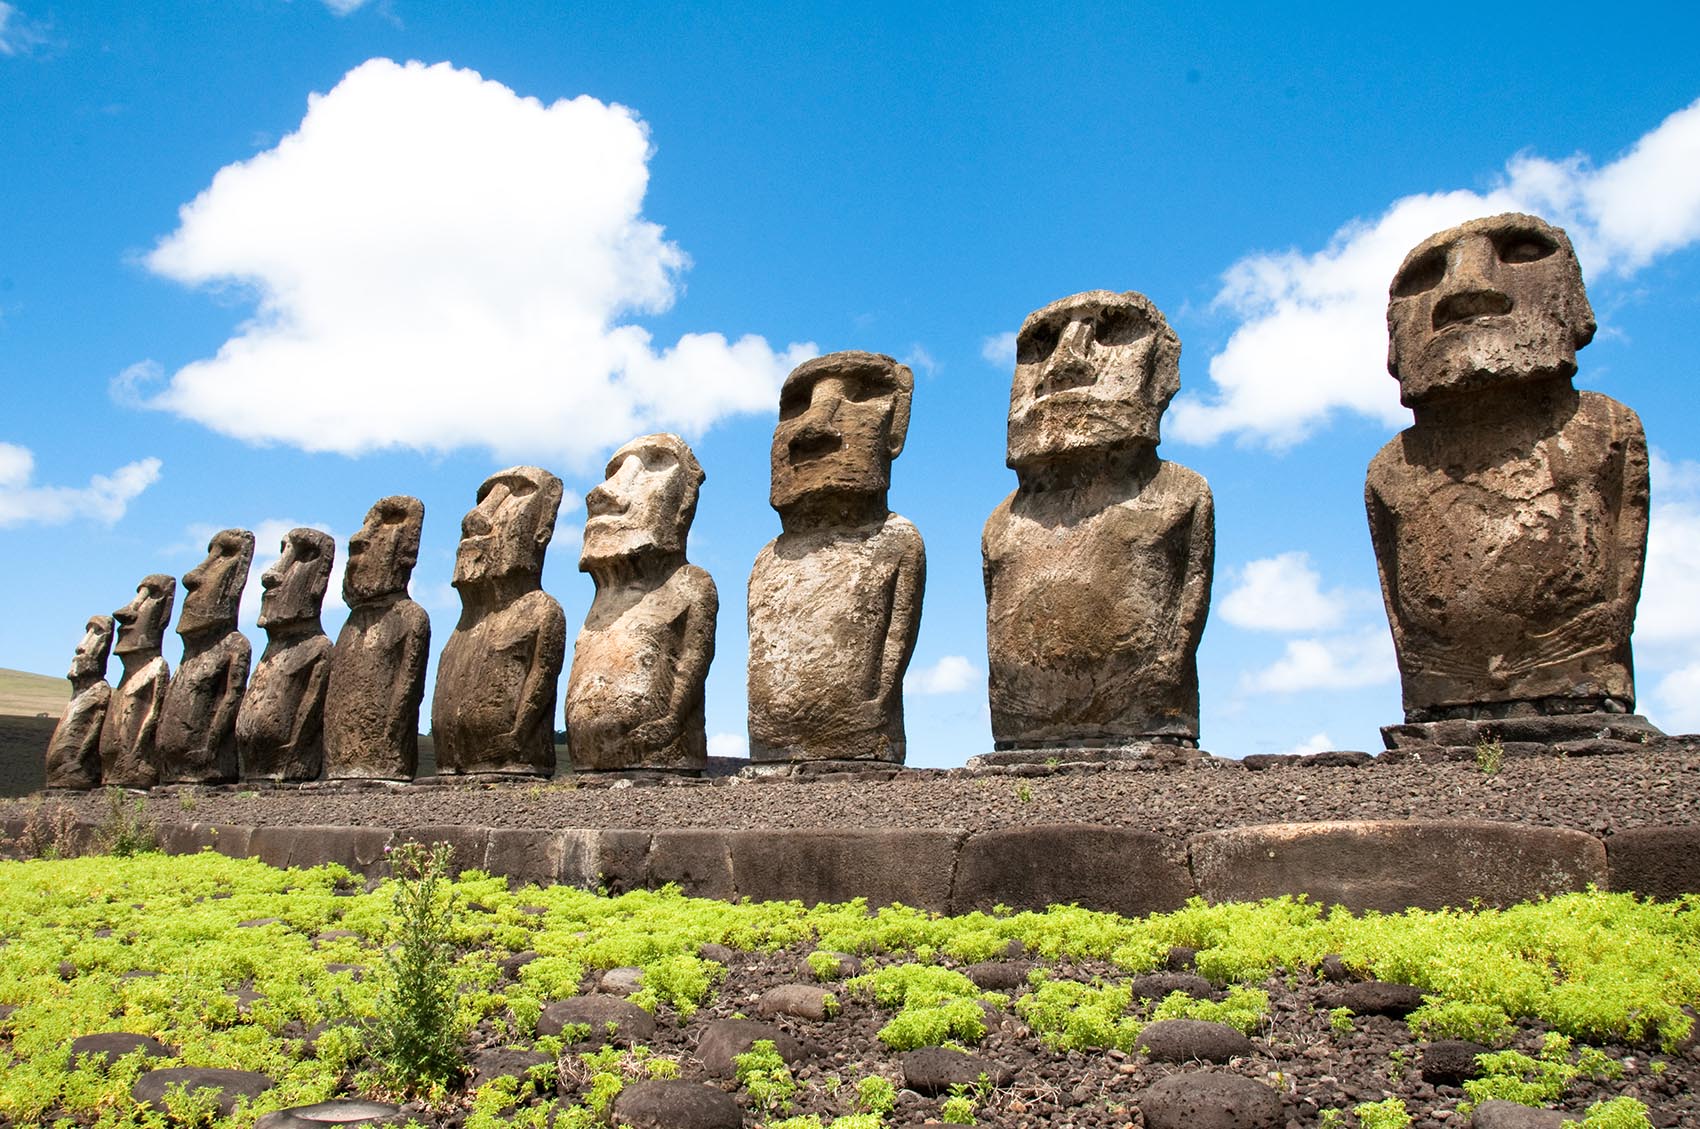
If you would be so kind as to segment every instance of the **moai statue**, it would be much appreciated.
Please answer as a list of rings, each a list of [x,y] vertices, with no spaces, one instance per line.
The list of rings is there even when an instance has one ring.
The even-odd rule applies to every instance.
[[[889,510],[887,501],[891,464],[904,448],[913,390],[912,370],[886,355],[847,350],[816,358],[797,367],[784,382],[772,445],[770,503],[780,516],[783,532],[760,551],[750,576],[748,596],[749,663],[748,682],[750,756],[756,762],[904,762],[902,682],[918,634],[925,575],[924,542],[913,524]]]
[[[453,580],[463,602],[463,612],[440,657],[431,718],[439,775],[486,773],[550,776],[555,768],[553,725],[557,686],[565,651],[565,618],[558,602],[541,590],[541,574],[563,492],[560,479],[539,467],[519,466],[493,474],[479,488],[476,505],[463,520]]]
[[[1018,475],[1018,488],[991,513],[983,532],[991,722],[997,759],[1019,760],[1043,749],[1092,748],[1105,757],[1179,756],[1178,748],[1197,748],[1199,708],[1196,654],[1208,612],[1214,556],[1213,499],[1203,477],[1158,455],[1161,416],[1179,387],[1180,341],[1156,306],[1143,295],[1096,290],[1061,299],[1029,315],[1019,333],[1007,428],[1007,463]]]
[[[325,697],[333,645],[321,626],[321,609],[334,559],[335,539],[319,530],[303,527],[290,530],[282,542],[280,558],[261,574],[263,593],[257,625],[267,632],[267,645],[255,669],[237,715],[236,733],[238,752],[244,780],[305,781],[318,779],[324,762],[323,726]]]
[[[591,574],[597,591],[575,646],[566,699],[567,748],[575,771],[652,769],[699,772],[706,767],[704,684],[713,655],[718,596],[710,574],[686,561],[686,543],[704,473],[686,442],[673,434],[653,434],[630,441],[609,460],[605,481],[587,494],[580,569]]]
[[[113,613],[118,629],[113,651],[120,659],[123,674],[112,696],[99,741],[103,784],[148,789],[158,782],[157,732],[170,678],[170,666],[162,655],[163,637],[172,612],[177,582],[173,576],[153,573],[142,580],[131,603]]]
[[[101,777],[100,741],[113,690],[105,678],[114,632],[113,617],[98,615],[87,620],[84,637],[76,649],[67,677],[72,687],[72,695],[50,740],[46,755],[46,787],[56,789],[87,790],[99,785]]]
[[[1377,454],[1368,468],[1365,504],[1401,674],[1406,725],[1383,729],[1389,748],[1410,744],[1472,745],[1478,736],[1530,741],[1609,737],[1633,740],[1656,731],[1636,717],[1630,639],[1643,572],[1649,509],[1648,452],[1637,413],[1604,395],[1573,388],[1577,351],[1591,340],[1596,327],[1574,251],[1564,231],[1530,215],[1506,214],[1471,221],[1434,235],[1412,249],[1392,281],[1388,310],[1389,368],[1416,420]]]
[[[184,655],[164,700],[158,736],[160,783],[230,784],[237,780],[236,720],[248,679],[252,647],[237,627],[240,601],[252,561],[255,536],[248,530],[228,529],[213,535],[205,559],[182,578],[185,596],[176,632],[184,639]]]
[[[406,592],[421,540],[424,506],[417,498],[391,495],[376,502],[367,513],[360,529],[349,540],[341,593],[351,612],[336,641],[331,661],[324,715],[325,774],[329,779],[407,781],[416,777],[418,762],[418,725],[430,639],[429,616]]]

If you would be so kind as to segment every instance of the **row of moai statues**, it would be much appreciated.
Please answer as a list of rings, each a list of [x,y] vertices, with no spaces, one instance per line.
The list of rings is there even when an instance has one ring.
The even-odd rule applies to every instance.
[[[1564,232],[1534,217],[1508,213],[1435,234],[1411,252],[1391,283],[1389,368],[1416,420],[1371,461],[1365,501],[1404,691],[1405,724],[1384,729],[1387,744],[1466,744],[1487,727],[1552,741],[1608,726],[1619,735],[1657,732],[1635,717],[1630,641],[1644,558],[1649,497],[1646,441],[1636,414],[1608,397],[1574,389],[1575,355],[1596,329],[1575,255]],[[1212,495],[1201,475],[1157,456],[1161,417],[1179,387],[1179,340],[1159,310],[1140,294],[1090,290],[1036,310],[1018,332],[1006,452],[1019,485],[990,515],[983,537],[993,758],[1022,759],[1080,747],[1112,756],[1184,755],[1198,745],[1197,652],[1210,602],[1214,539]],[[95,617],[70,673],[75,693],[49,751],[50,786],[248,779],[411,779],[430,624],[406,593],[424,511],[415,498],[380,500],[351,542],[343,592],[352,614],[333,647],[318,624],[335,546],[322,532],[294,529],[263,579],[266,649],[248,685],[249,646],[234,626],[253,537],[235,529],[215,535],[206,561],[184,579],[184,663],[173,678],[159,652],[175,583],[150,575],[116,620],[124,678],[115,692],[102,679],[112,623]],[[914,386],[910,369],[881,353],[839,352],[804,362],[784,381],[771,452],[771,499],[783,531],[758,554],[748,585],[750,759],[837,767],[904,761],[902,681],[917,638],[926,566],[921,534],[887,505],[891,465],[904,448]],[[706,763],[703,702],[719,599],[709,574],[686,561],[686,541],[705,474],[687,445],[674,435],[646,435],[621,447],[588,497],[580,565],[597,587],[569,672],[564,722],[575,771],[701,771]],[[454,576],[464,610],[441,655],[431,715],[439,774],[552,774],[555,692],[565,656],[565,617],[540,582],[563,486],[539,467],[515,467],[488,478],[463,523]]]

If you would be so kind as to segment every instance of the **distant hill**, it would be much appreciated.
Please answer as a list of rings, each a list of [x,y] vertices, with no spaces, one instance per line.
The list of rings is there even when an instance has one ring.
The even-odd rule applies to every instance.
[[[44,676],[0,667],[0,716],[32,717],[43,713],[57,720],[71,696],[69,681],[63,677]]]

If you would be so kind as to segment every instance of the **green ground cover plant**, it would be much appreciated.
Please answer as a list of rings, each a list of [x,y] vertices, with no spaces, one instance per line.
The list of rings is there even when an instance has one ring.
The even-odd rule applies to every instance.
[[[884,1016],[881,1038],[892,1048],[977,1041],[984,1033],[983,1001],[1010,1007],[1049,1045],[1062,1049],[1130,1048],[1143,1023],[1181,1015],[1217,1020],[1254,1033],[1269,1021],[1265,978],[1316,969],[1325,955],[1338,953],[1355,973],[1419,985],[1430,998],[1410,1019],[1413,1032],[1428,1038],[1489,1033],[1501,1044],[1514,1021],[1533,1020],[1560,1037],[1539,1054],[1496,1060],[1476,1100],[1512,1092],[1545,1105],[1579,1077],[1612,1068],[1588,1042],[1617,1041],[1671,1047],[1690,1031],[1683,1006],[1700,998],[1700,897],[1656,904],[1620,894],[1582,893],[1509,909],[1352,915],[1287,897],[1244,906],[1191,903],[1174,912],[1137,920],[1072,907],[945,917],[910,907],[711,902],[666,889],[609,897],[566,887],[510,889],[506,879],[471,870],[453,876],[433,853],[403,854],[399,874],[373,889],[339,866],[287,871],[212,853],[171,857],[149,854],[0,863],[0,1003],[15,1009],[0,1024],[0,1119],[21,1127],[166,1129],[159,1115],[138,1113],[128,1091],[143,1069],[169,1064],[261,1070],[277,1084],[227,1117],[211,1117],[192,1093],[174,1102],[180,1123],[246,1129],[261,1112],[346,1096],[392,1094],[403,1088],[393,1052],[373,1031],[403,1012],[433,1016],[433,1032],[486,1031],[560,1056],[561,1097],[548,1077],[488,1084],[469,1097],[468,1129],[589,1129],[631,1080],[677,1074],[678,1062],[640,1049],[570,1055],[562,1038],[534,1038],[543,1003],[575,994],[587,973],[625,965],[643,969],[643,988],[632,998],[667,1022],[682,1022],[713,995],[726,969],[697,953],[709,941],[744,950],[858,954],[867,971],[843,983],[839,994]],[[1127,977],[1159,967],[1176,944],[1196,949],[1199,972],[1226,986],[1223,1000],[1133,1001]],[[1001,956],[1013,940],[1054,963],[1011,1003],[938,962],[966,963]],[[167,1060],[71,1061],[67,1047],[76,1036],[108,1030],[153,1035],[176,1052]],[[872,1074],[846,1085],[828,1129],[873,1129],[894,1109],[892,1083]],[[412,1074],[420,1093],[455,1087],[459,1036],[408,1053],[433,1067]],[[1595,1107],[1599,1129],[1643,1124],[1646,1111],[1622,1100]],[[507,981],[499,962],[520,950],[540,954]],[[404,1003],[397,986],[410,979],[424,993]]]

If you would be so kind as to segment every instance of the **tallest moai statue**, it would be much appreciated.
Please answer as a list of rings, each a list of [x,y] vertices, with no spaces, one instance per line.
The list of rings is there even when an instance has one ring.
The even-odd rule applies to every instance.
[[[1531,741],[1656,733],[1631,714],[1635,703],[1630,639],[1643,571],[1649,507],[1648,453],[1637,413],[1604,395],[1573,388],[1577,351],[1591,340],[1596,327],[1575,254],[1564,231],[1530,215],[1507,214],[1474,220],[1431,236],[1409,253],[1392,282],[1388,311],[1389,367],[1416,422],[1377,453],[1367,473],[1366,506],[1402,679],[1406,723],[1383,731],[1391,748],[1410,743],[1473,744],[1477,736]]]

